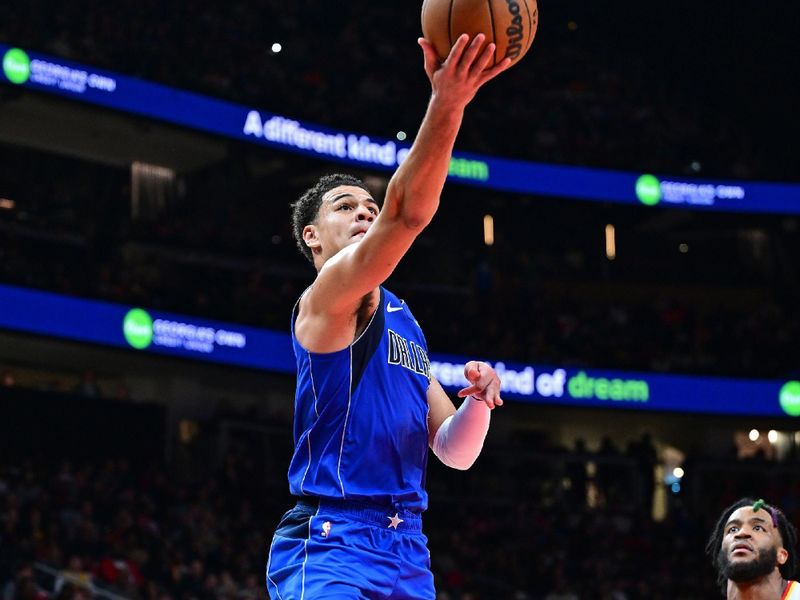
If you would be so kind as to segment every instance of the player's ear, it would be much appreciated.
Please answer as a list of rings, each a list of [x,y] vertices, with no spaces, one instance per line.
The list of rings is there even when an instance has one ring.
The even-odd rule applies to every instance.
[[[302,233],[304,242],[313,252],[320,247],[321,243],[320,243],[317,230],[314,225],[306,225],[304,228]]]
[[[777,557],[778,565],[780,566],[784,565],[787,561],[789,556],[789,552],[784,548],[780,547],[777,552]]]

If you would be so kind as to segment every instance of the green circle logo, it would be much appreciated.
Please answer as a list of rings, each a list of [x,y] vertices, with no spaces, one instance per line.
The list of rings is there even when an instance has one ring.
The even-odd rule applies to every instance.
[[[123,327],[123,332],[126,340],[133,348],[140,349],[145,349],[151,344],[153,336],[153,323],[152,319],[148,313],[141,309],[136,308],[129,311],[124,318]]]
[[[14,84],[23,84],[29,79],[30,73],[30,59],[24,51],[18,48],[11,48],[5,54],[3,60],[3,71],[7,79]]]
[[[800,416],[800,381],[790,381],[781,388],[779,398],[780,404],[785,413],[791,416],[796,417]]]
[[[636,186],[636,194],[640,202],[648,206],[653,206],[659,203],[662,196],[660,182],[655,176],[648,174],[644,174],[637,179]]]

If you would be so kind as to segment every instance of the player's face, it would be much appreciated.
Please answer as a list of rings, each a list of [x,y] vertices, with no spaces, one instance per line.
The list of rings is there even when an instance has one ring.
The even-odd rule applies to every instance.
[[[770,574],[787,560],[788,554],[783,545],[779,530],[773,525],[770,513],[763,509],[755,513],[751,507],[742,507],[733,512],[729,518],[723,531],[723,539],[720,550],[720,562],[728,579],[738,582],[753,580]]]
[[[332,189],[323,196],[316,223],[308,226],[304,229],[304,239],[315,254],[319,253],[323,262],[347,246],[360,241],[374,222],[379,213],[379,206],[368,192],[360,187],[344,185]]]

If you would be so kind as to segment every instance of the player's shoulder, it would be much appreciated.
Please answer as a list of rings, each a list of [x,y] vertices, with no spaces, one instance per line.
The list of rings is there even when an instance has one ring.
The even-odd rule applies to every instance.
[[[385,287],[386,286],[381,285],[380,288],[382,296],[385,302],[389,300],[393,300],[396,302],[401,302],[401,298]]]
[[[401,310],[405,310],[408,308],[405,300],[384,287],[381,285],[381,298],[384,309],[390,313],[397,312]]]
[[[413,324],[413,326],[421,331],[421,327],[406,300],[384,288],[381,288],[384,290],[383,299],[383,310],[391,316],[403,316],[408,321]]]

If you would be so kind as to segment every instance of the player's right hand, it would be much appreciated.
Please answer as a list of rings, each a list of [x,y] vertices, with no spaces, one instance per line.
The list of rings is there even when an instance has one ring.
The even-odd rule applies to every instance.
[[[453,46],[446,60],[442,62],[431,44],[423,38],[419,38],[418,42],[423,51],[425,71],[431,83],[434,95],[441,97],[445,102],[450,102],[464,106],[470,102],[481,86],[510,67],[512,60],[507,57],[491,67],[487,68],[494,55],[496,47],[494,43],[489,43],[481,52],[481,47],[485,41],[485,35],[481,33],[476,35],[471,41],[467,34],[462,34]]]

